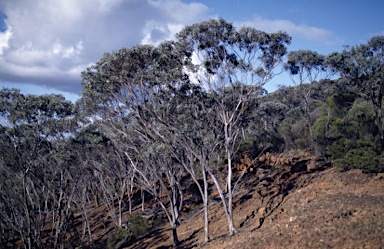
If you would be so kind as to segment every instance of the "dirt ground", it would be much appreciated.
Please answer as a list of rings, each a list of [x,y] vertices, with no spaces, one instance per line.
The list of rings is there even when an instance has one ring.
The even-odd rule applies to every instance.
[[[238,192],[234,201],[234,221],[237,232],[234,236],[229,237],[226,219],[220,202],[217,202],[213,191],[211,206],[209,210],[210,224],[210,242],[203,244],[203,213],[198,213],[199,209],[182,214],[182,224],[177,230],[181,245],[172,247],[172,232],[166,223],[162,226],[155,229],[132,245],[126,248],[232,248],[238,249],[243,248],[384,248],[384,174],[365,174],[358,170],[352,170],[345,172],[338,172],[333,169],[330,164],[322,163],[308,157],[296,155],[295,161],[288,165],[274,163],[274,169],[259,169],[247,174],[242,186]]]

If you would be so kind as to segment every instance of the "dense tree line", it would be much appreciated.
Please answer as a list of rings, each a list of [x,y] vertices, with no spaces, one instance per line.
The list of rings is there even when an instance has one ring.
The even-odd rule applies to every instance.
[[[308,148],[318,155],[333,161],[337,169],[359,168],[366,172],[383,172],[383,105],[384,37],[374,37],[366,44],[347,48],[341,52],[325,56],[312,51],[295,51],[287,53],[291,37],[283,32],[269,34],[249,27],[238,30],[230,23],[221,19],[207,21],[186,27],[177,35],[175,41],[166,41],[157,46],[141,45],[108,53],[82,73],[82,98],[73,104],[59,95],[34,96],[21,94],[17,89],[4,89],[0,91],[0,113],[5,121],[0,127],[0,175],[0,206],[1,244],[6,245],[15,237],[22,240],[25,248],[42,248],[80,245],[93,239],[89,219],[89,203],[106,206],[109,217],[116,227],[129,231],[129,224],[122,214],[128,210],[131,215],[133,192],[149,193],[163,211],[173,231],[174,244],[178,244],[177,229],[184,200],[181,178],[186,173],[196,185],[203,204],[205,241],[209,241],[208,180],[212,180],[218,191],[227,220],[229,236],[235,233],[232,214],[232,199],[243,174],[236,180],[232,173],[238,156],[248,150],[257,155],[265,150],[283,151],[291,149]],[[278,66],[282,66],[291,76],[294,85],[282,87],[269,95],[262,87],[272,79]],[[74,225],[74,213],[82,218],[81,228]],[[221,185],[220,172],[226,172],[225,186]],[[225,164],[226,170],[218,170]]]

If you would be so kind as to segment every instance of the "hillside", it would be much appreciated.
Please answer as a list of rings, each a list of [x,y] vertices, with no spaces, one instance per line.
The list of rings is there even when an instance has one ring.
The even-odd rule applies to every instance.
[[[182,244],[176,248],[348,248],[382,248],[384,244],[384,217],[382,212],[384,201],[384,174],[365,174],[358,170],[352,170],[344,172],[335,171],[330,165],[310,156],[305,152],[296,152],[277,155],[268,154],[258,163],[264,167],[248,173],[234,201],[234,213],[235,225],[238,233],[232,237],[227,237],[227,225],[221,202],[216,202],[215,190],[211,192],[210,221],[210,242],[203,245],[203,226],[204,220],[202,212],[198,213],[199,209],[192,210],[188,213],[183,213],[182,224],[178,229],[179,238]],[[172,232],[168,224],[156,228],[128,248],[172,248]]]
[[[89,208],[93,241],[85,244],[77,248],[104,248],[113,245],[109,248],[124,248],[128,249],[141,248],[270,248],[384,248],[384,217],[383,213],[384,197],[384,173],[373,173],[367,174],[357,169],[342,172],[334,170],[331,164],[311,155],[308,151],[297,151],[286,153],[267,153],[248,169],[241,186],[236,193],[234,201],[234,219],[237,233],[229,238],[227,224],[220,199],[214,186],[210,187],[209,224],[211,242],[203,244],[203,228],[204,220],[201,201],[196,197],[196,189],[190,181],[183,182],[185,199],[181,220],[181,225],[177,230],[181,245],[173,247],[172,231],[163,213],[152,216],[156,203],[153,199],[146,199],[145,210],[142,214],[140,200],[136,197],[133,216],[148,216],[152,227],[147,233],[138,236],[135,240],[131,237],[125,244],[119,240],[114,244],[108,242],[118,231],[113,223],[109,221],[109,214],[105,206],[95,207],[93,203]],[[245,155],[235,171],[235,176],[239,175],[250,160]],[[71,231],[82,231],[81,216],[75,214],[75,225]],[[13,248],[21,246],[21,241],[13,241]],[[125,208],[124,216],[129,213]],[[225,172],[221,175],[225,178]]]

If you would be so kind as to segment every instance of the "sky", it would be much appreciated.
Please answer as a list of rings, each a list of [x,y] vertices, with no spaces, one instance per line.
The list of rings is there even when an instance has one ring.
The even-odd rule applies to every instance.
[[[384,0],[322,0],[318,1],[312,0],[207,0],[203,1],[193,0],[72,0],[0,0],[0,88],[18,88],[25,94],[61,94],[71,101],[76,101],[81,95],[81,72],[96,62],[107,52],[112,52],[124,47],[130,47],[140,44],[150,44],[155,45],[162,41],[171,39],[185,26],[215,18],[223,18],[237,27],[250,26],[263,31],[269,32],[286,31],[293,39],[288,51],[309,50],[326,55],[336,51],[342,51],[344,45],[357,45],[366,43],[373,36],[380,35],[384,36]],[[290,80],[287,74],[281,74],[265,86],[269,92],[274,91],[279,84],[289,84]]]

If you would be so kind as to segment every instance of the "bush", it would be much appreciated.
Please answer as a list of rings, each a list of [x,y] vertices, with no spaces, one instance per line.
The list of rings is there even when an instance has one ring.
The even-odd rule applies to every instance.
[[[132,235],[133,235],[136,237],[144,234],[150,229],[150,225],[148,219],[144,217],[140,216],[132,216],[129,220],[129,227],[131,231]]]
[[[374,136],[369,136],[358,140],[342,138],[342,139],[336,141],[331,145],[327,147],[327,154],[330,158],[334,160],[334,167],[338,170],[342,170],[348,168],[354,168],[361,169],[362,171],[367,173],[372,172],[384,172],[384,164],[383,155],[380,154],[382,150],[380,146],[371,146],[375,144]]]
[[[123,243],[126,244],[130,244],[130,243],[135,241],[137,237],[138,236],[142,235],[148,232],[150,225],[148,219],[144,217],[140,216],[132,216],[129,220],[129,222],[130,234],[127,234],[127,230],[125,229],[120,229],[114,234],[108,237],[107,242],[107,248],[110,249],[114,248],[117,244],[123,240],[126,240],[128,236],[130,236],[128,240]]]
[[[310,143],[308,139],[309,133],[309,129],[306,123],[302,120],[298,120],[297,122],[294,120],[284,120],[280,125],[278,128],[278,132],[280,136],[284,139],[285,145],[285,147],[290,149],[295,148],[304,148],[310,146]]]
[[[372,148],[362,147],[352,150],[348,151],[348,152],[344,158],[345,162],[350,166],[354,168],[360,169],[364,172],[368,173],[373,172],[383,172],[384,168],[383,162],[380,157]]]
[[[107,242],[107,248],[110,249],[114,248],[118,242],[126,238],[127,236],[126,230],[124,229],[119,229],[117,233],[112,235],[108,237]]]
[[[309,140],[307,139],[309,138],[299,138],[295,140],[294,143],[298,148],[302,148],[303,149],[309,147],[311,145]]]
[[[312,127],[313,132],[316,140],[323,140],[329,138],[336,138],[341,136],[343,131],[344,131],[344,122],[340,118],[330,117],[329,120],[329,125],[328,122],[328,118],[327,116],[323,116],[323,117],[317,119]],[[328,125],[328,134],[326,134],[327,125],[327,123]]]
[[[356,141],[349,139],[345,138],[341,138],[341,139],[336,141],[326,148],[326,156],[331,159],[334,160],[338,159],[343,158],[348,151],[349,150],[353,147],[354,147],[354,142]]]
[[[356,93],[349,92],[351,93],[347,93],[335,94],[330,97],[326,100],[326,105],[331,109],[332,115],[333,116],[337,117],[342,118],[345,116],[352,104],[355,100],[358,97]]]
[[[258,151],[258,140],[255,138],[247,138],[243,140],[242,140],[240,145],[238,149],[234,158],[234,161],[238,163],[240,160],[241,155],[242,155],[247,152],[252,154],[256,151]]]
[[[283,138],[286,145],[287,146],[291,146],[293,145],[294,137],[293,132],[292,134],[291,124],[288,123],[283,121],[278,128],[278,131],[281,137]]]
[[[346,169],[350,166],[348,164],[344,158],[340,158],[335,160],[334,161],[334,168],[339,171],[341,171]]]

